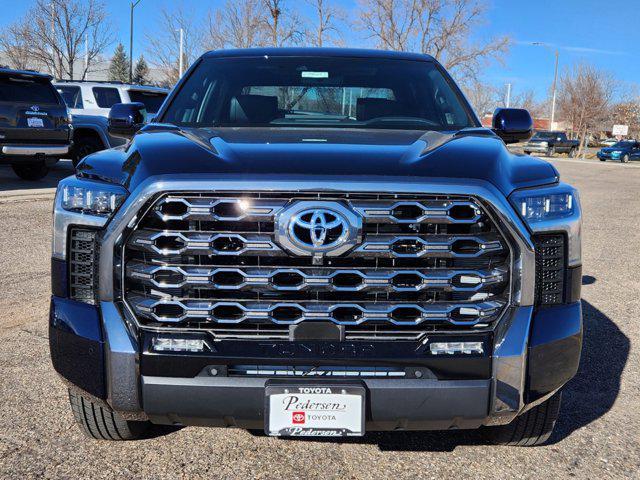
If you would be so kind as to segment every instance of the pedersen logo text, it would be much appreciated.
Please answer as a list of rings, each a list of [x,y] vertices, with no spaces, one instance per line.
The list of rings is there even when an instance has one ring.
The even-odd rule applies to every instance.
[[[304,424],[305,422],[305,412],[297,411],[296,412],[292,412],[292,423],[295,424]]]

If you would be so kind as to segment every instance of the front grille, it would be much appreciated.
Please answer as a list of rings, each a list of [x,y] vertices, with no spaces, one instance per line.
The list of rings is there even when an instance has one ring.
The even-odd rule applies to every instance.
[[[69,276],[70,298],[92,304],[96,304],[97,280],[96,270],[97,260],[96,231],[87,229],[75,228],[71,228],[69,236]]]
[[[428,332],[490,328],[508,302],[510,247],[480,202],[470,197],[393,194],[281,192],[247,192],[207,194],[166,194],[155,201],[128,238],[123,253],[124,298],[141,326],[156,329],[207,330],[217,339],[288,339],[290,326],[306,321],[331,322],[345,326],[346,340],[420,340]],[[362,218],[361,238],[353,248],[340,256],[317,258],[293,254],[279,240],[276,223],[279,214],[300,201],[336,202]]]
[[[364,366],[281,366],[257,365],[229,365],[227,372],[228,376],[273,377],[321,377],[358,378],[403,378],[407,376],[405,369],[400,367]]]

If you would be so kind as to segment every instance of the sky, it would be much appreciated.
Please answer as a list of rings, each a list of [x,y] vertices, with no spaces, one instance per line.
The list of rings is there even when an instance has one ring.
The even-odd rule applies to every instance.
[[[546,96],[552,82],[554,63],[553,49],[559,51],[560,71],[582,61],[587,61],[602,69],[609,71],[626,85],[640,85],[640,0],[521,0],[488,0],[487,22],[477,29],[476,36],[481,37],[509,35],[514,43],[503,64],[493,64],[484,70],[484,79],[499,88],[511,82],[514,95],[523,90],[534,89],[539,100]],[[223,4],[225,0],[142,0],[135,10],[134,59],[144,52],[145,36],[152,33],[163,7],[170,11],[182,4],[195,20],[204,18],[207,10]],[[106,0],[114,26],[115,37],[128,47],[129,27],[129,0]],[[22,17],[34,0],[0,0],[0,29]],[[345,44],[351,46],[367,46],[361,34],[345,27]],[[357,0],[333,0],[347,11],[355,7]],[[302,0],[287,0],[291,4],[299,2],[302,14],[311,17],[312,13]],[[545,42],[549,47],[531,46],[532,42]]]

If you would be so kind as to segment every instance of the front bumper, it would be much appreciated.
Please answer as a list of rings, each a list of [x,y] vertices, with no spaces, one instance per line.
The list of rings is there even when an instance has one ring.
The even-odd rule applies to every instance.
[[[526,144],[523,148],[524,151],[527,152],[546,153],[550,147],[546,146],[542,146],[533,144]]]
[[[575,375],[579,362],[582,339],[582,319],[580,302],[534,312],[532,307],[512,308],[496,330],[488,375],[480,371],[466,379],[462,374],[446,379],[433,368],[427,367],[431,372],[419,378],[385,379],[354,379],[367,388],[367,408],[366,429],[371,430],[423,430],[457,428],[474,428],[484,425],[509,423],[517,415],[550,396]],[[144,364],[141,342],[128,326],[128,322],[117,304],[105,301],[95,308],[53,296],[50,320],[50,341],[54,368],[73,386],[105,402],[129,419],[147,419],[160,424],[229,426],[262,429],[264,421],[264,388],[267,378],[237,377],[207,374],[208,370],[199,368],[184,376],[176,376],[182,366],[190,364],[188,358],[173,356],[174,373],[155,372]],[[210,364],[219,364],[222,358],[211,356]],[[409,365],[417,362],[399,358],[398,363]],[[304,384],[318,380],[293,379]],[[456,363],[456,358],[442,360]],[[272,359],[259,359],[267,364]],[[352,363],[360,359],[343,360]]]

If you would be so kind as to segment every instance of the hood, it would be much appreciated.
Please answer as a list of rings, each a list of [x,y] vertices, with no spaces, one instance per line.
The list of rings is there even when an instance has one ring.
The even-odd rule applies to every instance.
[[[187,129],[155,124],[147,126],[125,146],[91,155],[79,165],[79,175],[121,184],[131,191],[150,176],[180,174],[233,176],[253,180],[258,176],[285,176],[289,178],[316,176],[335,176],[342,179],[403,180],[472,179],[490,182],[506,195],[518,188],[557,182],[557,171],[547,162],[528,156],[511,154],[502,141],[488,130],[478,129],[451,134],[433,132],[398,130],[251,128]]]

